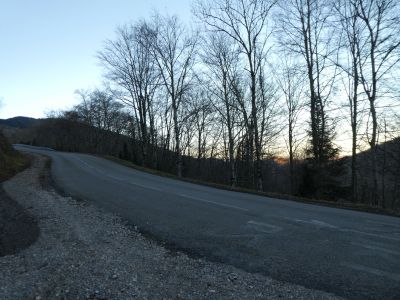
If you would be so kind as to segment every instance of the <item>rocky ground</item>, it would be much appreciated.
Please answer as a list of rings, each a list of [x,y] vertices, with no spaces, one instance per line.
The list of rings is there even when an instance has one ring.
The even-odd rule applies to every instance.
[[[45,172],[45,158],[36,156],[31,167],[3,184],[5,192],[18,203],[21,212],[26,210],[33,229],[37,221],[39,236],[33,244],[26,248],[36,237],[34,231],[19,236],[30,241],[16,248],[0,258],[0,299],[233,299],[338,299],[333,295],[278,281],[256,274],[250,274],[230,266],[193,258],[181,253],[168,250],[158,243],[145,237],[127,225],[117,216],[104,212],[88,203],[61,196],[49,187],[43,188],[43,172]]]

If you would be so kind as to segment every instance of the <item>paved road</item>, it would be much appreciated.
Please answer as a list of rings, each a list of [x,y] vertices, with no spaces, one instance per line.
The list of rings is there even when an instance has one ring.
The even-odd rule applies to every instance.
[[[125,167],[101,158],[83,154],[57,152],[25,146],[16,146],[17,149],[46,154],[52,158],[52,175],[55,183],[70,195],[88,200],[127,219],[145,232],[170,245],[210,259],[234,265],[248,271],[263,273],[276,279],[330,292],[352,299],[400,299],[400,218],[299,203],[216,189],[156,176]]]

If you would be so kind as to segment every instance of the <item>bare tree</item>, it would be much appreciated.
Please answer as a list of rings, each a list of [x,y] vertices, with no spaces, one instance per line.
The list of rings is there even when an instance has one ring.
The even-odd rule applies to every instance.
[[[224,126],[227,131],[227,149],[230,168],[230,185],[234,187],[237,183],[236,173],[235,154],[236,134],[235,131],[235,117],[237,113],[237,103],[235,103],[235,96],[232,90],[232,79],[236,70],[239,58],[238,53],[226,36],[220,33],[210,33],[207,40],[204,44],[204,50],[203,61],[207,67],[211,90],[213,100],[213,106],[219,113]]]
[[[278,85],[283,95],[285,102],[285,110],[287,121],[287,146],[289,154],[290,191],[294,195],[295,180],[294,167],[294,161],[297,149],[301,141],[298,135],[297,130],[300,113],[301,113],[305,105],[304,100],[304,96],[305,74],[302,70],[290,56],[289,54],[284,52],[285,53],[284,58],[282,58],[280,62],[281,68],[278,73],[277,80]]]
[[[194,92],[192,98],[190,110],[191,110],[190,115],[191,113],[196,131],[197,147],[197,151],[198,171],[202,170],[201,169],[201,163],[202,159],[206,157],[206,148],[208,133],[208,128],[212,120],[212,108],[210,98],[207,94],[204,86],[199,83],[198,88]]]
[[[341,75],[344,90],[347,97],[347,105],[349,109],[351,130],[352,134],[352,149],[351,172],[352,201],[358,201],[357,168],[357,159],[358,137],[358,133],[360,125],[359,106],[359,93],[360,77],[359,72],[360,64],[358,51],[360,28],[359,19],[357,15],[357,8],[354,2],[345,0],[343,1],[339,1],[334,4],[334,7],[338,17],[337,21],[341,30],[338,30],[338,45],[340,49],[340,55],[338,65],[343,72]]]
[[[281,107],[282,107],[281,99],[278,94],[279,89],[272,75],[271,78],[267,78],[265,71],[267,68],[263,66],[260,70],[258,77],[257,105],[258,109],[257,119],[259,120],[259,135],[261,148],[263,151],[262,155],[271,157],[278,149],[275,142],[282,132],[285,126],[284,122],[281,118],[284,111]],[[266,64],[264,60],[262,64]]]
[[[377,99],[385,94],[382,88],[382,83],[387,77],[394,66],[399,63],[400,59],[399,51],[400,45],[400,27],[399,2],[395,0],[352,0],[352,5],[355,7],[357,16],[363,25],[363,29],[359,34],[359,41],[357,44],[357,51],[359,63],[359,75],[361,84],[369,102],[370,110],[370,114],[372,121],[372,128],[370,133],[368,139],[372,154],[373,189],[372,203],[382,205],[379,200],[378,191],[376,148],[378,141],[378,118],[376,106]]]
[[[113,94],[106,90],[96,89],[92,91],[88,90],[77,90],[76,93],[80,98],[80,103],[72,108],[71,110],[64,111],[59,117],[71,121],[88,125],[88,128],[86,128],[87,136],[84,142],[91,147],[91,152],[102,152],[101,145],[108,141],[111,147],[111,152],[114,153],[121,133],[123,133],[126,129],[126,124],[129,116],[123,109],[123,105],[114,98]]]
[[[328,117],[326,113],[326,106],[333,89],[336,76],[336,64],[332,64],[337,54],[336,47],[332,47],[332,29],[330,25],[329,19],[331,15],[330,10],[331,6],[329,1],[321,0],[287,0],[280,3],[283,13],[280,19],[283,36],[281,43],[294,53],[298,53],[304,59],[307,75],[309,88],[310,122],[311,128],[310,132],[311,140],[311,153],[316,163],[320,165],[336,155],[338,150],[334,148],[332,141],[334,133],[328,122]]]
[[[155,61],[149,49],[151,45],[151,38],[152,34],[151,30],[146,22],[138,22],[138,23],[118,28],[116,40],[108,40],[103,51],[99,52],[98,57],[107,70],[107,77],[120,88],[126,92],[119,95],[120,100],[131,108],[136,120],[139,125],[139,129],[143,160],[141,164],[146,164],[148,155],[148,145],[152,144],[153,161],[154,166],[155,141],[154,137],[155,133],[154,125],[153,104],[154,95],[158,86],[159,77],[155,67]],[[150,129],[150,139],[149,136],[149,127]]]
[[[75,94],[79,96],[81,102],[75,108],[82,117],[82,121],[91,126],[94,126],[94,119],[93,115],[94,109],[94,104],[91,100],[90,94],[91,92],[87,90],[77,90],[76,89]]]
[[[269,34],[268,21],[268,16],[271,9],[276,1],[260,0],[219,0],[215,1],[198,1],[195,10],[196,15],[213,31],[222,32],[239,46],[247,61],[246,68],[248,72],[250,81],[251,107],[251,119],[249,131],[251,143],[255,145],[255,152],[256,186],[258,190],[263,190],[262,170],[261,167],[262,153],[257,116],[258,115],[257,98],[257,77],[262,66],[262,59],[264,59],[267,38]]]
[[[169,97],[174,130],[176,159],[177,173],[178,177],[182,177],[182,159],[180,135],[181,125],[179,121],[180,106],[187,92],[190,87],[191,75],[195,60],[195,53],[197,40],[195,35],[190,35],[186,29],[176,16],[166,16],[156,15],[154,18],[153,31],[154,35],[152,40],[152,44],[150,48],[156,60],[163,84]]]

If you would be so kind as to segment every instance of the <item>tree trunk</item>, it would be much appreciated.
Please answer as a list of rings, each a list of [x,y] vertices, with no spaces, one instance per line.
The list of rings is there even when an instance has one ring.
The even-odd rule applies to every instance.
[[[182,176],[182,161],[180,145],[179,126],[178,121],[177,110],[176,101],[175,97],[172,99],[173,115],[174,128],[175,140],[176,162],[177,170],[177,175],[180,179]]]
[[[294,160],[293,155],[294,157],[293,150],[293,131],[292,124],[290,124],[289,129],[289,160],[290,178],[290,192],[292,196],[294,193]]]
[[[229,103],[228,87],[227,82],[227,76],[226,72],[223,72],[223,84],[224,96],[227,121],[228,139],[228,148],[230,167],[230,186],[235,187],[237,183],[236,177],[236,173],[234,155],[234,141],[232,129],[231,116],[231,109]]]
[[[252,116],[252,127],[254,135],[255,152],[256,156],[255,164],[256,180],[256,189],[259,191],[263,191],[262,169],[261,168],[261,148],[258,129],[257,115],[256,94],[256,75],[254,71],[251,71],[251,94]]]

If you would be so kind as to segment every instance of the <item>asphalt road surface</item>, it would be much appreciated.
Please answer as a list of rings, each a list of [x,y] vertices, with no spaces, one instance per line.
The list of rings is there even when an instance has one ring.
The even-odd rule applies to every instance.
[[[141,231],[148,233],[169,245],[209,259],[233,265],[251,272],[258,272],[279,280],[329,292],[351,299],[400,299],[400,218],[274,199],[242,193],[226,191],[157,176],[142,172],[90,155],[52,151],[28,146],[16,145],[16,149],[45,154],[52,158],[52,176],[56,185],[69,195],[90,201],[138,226]]]

